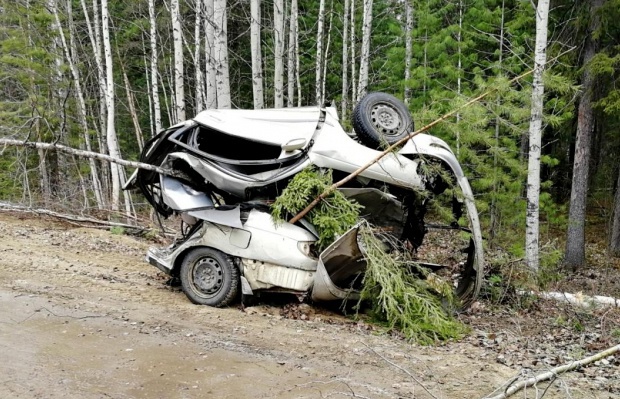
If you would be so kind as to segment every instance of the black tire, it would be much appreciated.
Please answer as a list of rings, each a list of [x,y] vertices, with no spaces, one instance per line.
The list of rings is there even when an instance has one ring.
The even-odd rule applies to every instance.
[[[236,298],[238,291],[240,278],[238,269],[234,264],[232,258],[220,251],[211,248],[201,247],[193,250],[186,254],[180,268],[180,277],[183,290],[187,296],[193,303],[217,307],[221,307],[229,305]]]
[[[413,131],[414,125],[407,106],[399,100],[393,96],[385,93],[377,92],[372,92],[364,96],[356,106],[353,112],[352,119],[353,128],[364,145],[373,148],[378,149],[394,143],[400,140]]]

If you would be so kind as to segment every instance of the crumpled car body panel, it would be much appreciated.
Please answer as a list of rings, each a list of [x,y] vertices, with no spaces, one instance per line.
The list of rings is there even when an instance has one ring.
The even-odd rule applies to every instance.
[[[179,172],[183,177],[158,176],[155,172],[138,171],[129,179],[126,188],[139,187],[156,210],[165,217],[178,212],[193,228],[179,240],[167,248],[151,248],[146,256],[149,262],[173,276],[187,251],[198,246],[211,247],[235,258],[241,275],[243,293],[248,295],[267,290],[310,294],[314,300],[330,300],[356,297],[356,292],[350,286],[350,276],[362,274],[366,266],[357,243],[357,227],[352,229],[319,255],[311,250],[318,236],[307,220],[295,225],[286,222],[275,224],[266,205],[278,195],[292,177],[310,165],[329,169],[342,176],[353,172],[377,157],[381,152],[362,145],[343,130],[334,108],[305,107],[270,110],[211,110],[202,112],[193,119],[166,130],[147,143],[140,160]],[[468,227],[451,226],[471,234],[464,270],[455,291],[466,305],[474,300],[480,288],[483,268],[482,236],[472,190],[454,154],[444,141],[426,134],[417,134],[398,151],[390,153],[361,173],[351,185],[341,188],[345,195],[355,199],[366,208],[361,213],[374,224],[389,229],[416,250],[428,229],[423,219],[426,212],[414,209],[425,204],[424,196],[435,189],[420,169],[431,160],[440,163],[460,189]]]

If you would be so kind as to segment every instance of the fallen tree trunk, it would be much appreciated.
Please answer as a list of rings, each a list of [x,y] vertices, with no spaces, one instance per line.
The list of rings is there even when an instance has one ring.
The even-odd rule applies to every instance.
[[[82,223],[88,223],[100,225],[108,227],[119,227],[142,231],[151,230],[146,227],[111,221],[106,221],[83,216],[64,214],[45,209],[39,209],[16,205],[0,202],[0,211],[12,211],[29,213],[33,213],[39,215],[45,215],[73,222]]]
[[[596,295],[592,296],[586,295],[579,293],[575,294],[563,292],[545,292],[523,291],[519,291],[518,295],[535,295],[542,298],[547,299],[555,300],[560,302],[564,302],[586,308],[591,308],[599,306],[608,307],[615,307],[620,308],[620,299],[612,297]]]
[[[171,176],[178,176],[179,174],[174,171],[149,164],[135,161],[130,161],[95,152],[77,149],[59,144],[39,142],[25,141],[12,139],[0,138],[0,145],[33,148],[48,150],[58,151],[74,155],[85,158],[92,158],[125,166],[143,169]]]
[[[575,370],[579,368],[610,356],[620,352],[620,344],[619,344],[589,357],[556,367],[535,376],[519,382],[515,384],[511,384],[506,387],[503,393],[490,397],[488,396],[484,399],[504,399],[509,397],[523,389],[534,385],[540,382],[552,379],[560,374]]]

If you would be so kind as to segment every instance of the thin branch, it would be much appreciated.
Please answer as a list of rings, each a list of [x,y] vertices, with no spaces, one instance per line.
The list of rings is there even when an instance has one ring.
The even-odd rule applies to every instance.
[[[438,399],[419,379],[406,369],[391,361],[379,353],[373,348],[366,344],[367,343],[361,342],[365,346],[386,362],[392,366],[402,371],[408,375],[411,379],[423,388],[423,390],[427,392],[433,399]]]
[[[613,355],[616,353],[620,352],[620,344],[618,344],[594,355],[560,366],[553,368],[548,371],[539,374],[513,385],[509,385],[504,391],[503,393],[492,397],[486,397],[486,399],[504,399],[509,397],[521,390],[528,387],[533,386],[539,382],[557,378],[558,375],[571,371]]]

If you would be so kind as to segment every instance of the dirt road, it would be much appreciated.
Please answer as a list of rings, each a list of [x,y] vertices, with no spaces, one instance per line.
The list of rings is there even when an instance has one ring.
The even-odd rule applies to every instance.
[[[334,313],[302,306],[305,321],[280,317],[282,307],[262,305],[241,310],[237,307],[217,309],[192,305],[178,289],[167,287],[165,277],[142,259],[148,244],[137,239],[100,230],[74,227],[42,219],[20,219],[13,215],[0,214],[0,398],[346,398],[479,398],[491,392],[519,371],[489,358],[487,349],[473,345],[467,341],[431,348],[412,345]],[[573,390],[574,398],[612,398],[614,394],[587,388]],[[547,397],[565,397],[561,385],[549,390]]]

